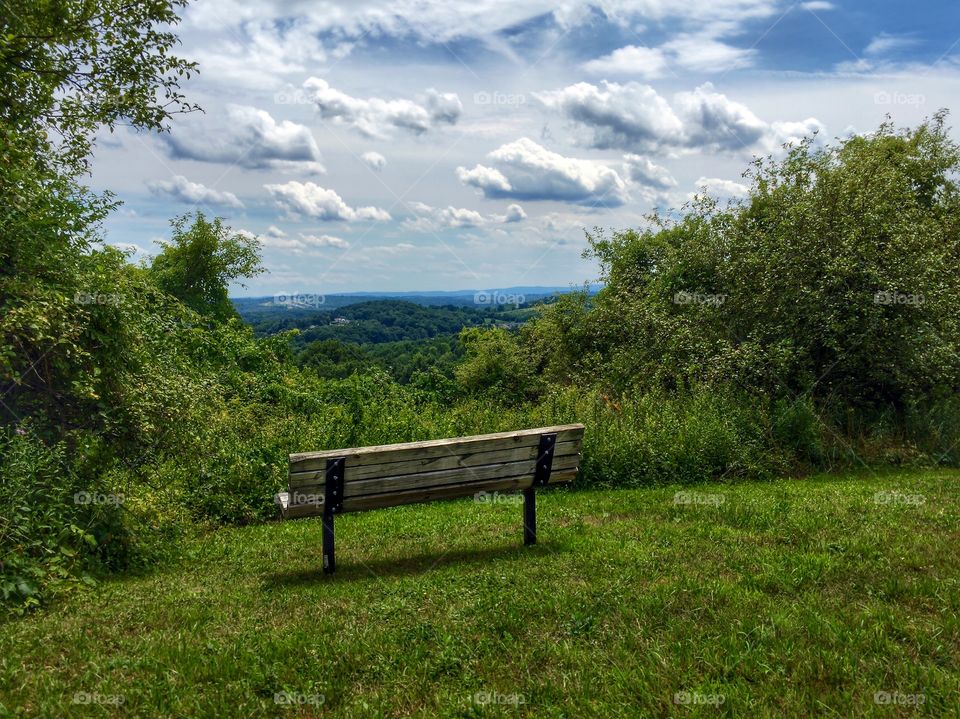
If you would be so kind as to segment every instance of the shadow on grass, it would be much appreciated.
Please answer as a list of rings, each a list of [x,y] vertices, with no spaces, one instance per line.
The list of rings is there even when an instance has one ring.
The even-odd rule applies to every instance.
[[[324,574],[322,567],[322,556],[319,546],[317,550],[317,568],[303,571],[275,572],[265,576],[264,588],[268,590],[292,586],[308,586],[323,581],[346,582],[376,578],[404,576],[426,573],[449,565],[467,566],[474,565],[488,565],[495,569],[494,560],[509,561],[537,561],[552,554],[565,553],[570,550],[558,542],[542,541],[530,547],[514,545],[482,549],[465,549],[446,552],[430,552],[404,557],[398,557],[367,562],[352,560],[348,557],[338,558],[336,572],[330,575]]]

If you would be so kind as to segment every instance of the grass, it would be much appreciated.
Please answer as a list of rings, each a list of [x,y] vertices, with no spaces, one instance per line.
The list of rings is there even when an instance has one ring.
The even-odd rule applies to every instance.
[[[337,521],[338,573],[328,578],[320,572],[320,525],[314,520],[222,530],[186,546],[182,559],[147,576],[119,578],[35,615],[0,625],[0,715],[48,717],[79,716],[608,717],[677,716],[960,716],[960,472],[956,471],[915,471],[767,482],[608,491],[550,491],[538,502],[540,545],[523,548],[519,504],[459,501],[347,515]]]

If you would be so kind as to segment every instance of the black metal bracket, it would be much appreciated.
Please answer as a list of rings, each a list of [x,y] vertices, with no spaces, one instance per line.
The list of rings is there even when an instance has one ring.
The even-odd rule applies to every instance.
[[[328,574],[335,572],[335,552],[334,515],[343,512],[345,458],[327,459],[326,467],[324,505],[322,520],[322,543],[324,572]]]
[[[328,459],[326,464],[325,487],[324,501],[325,505],[325,510],[337,514],[342,513],[343,509],[345,462],[345,458],[337,458],[333,459]]]
[[[537,461],[534,474],[533,487],[541,487],[547,485],[550,478],[557,437],[557,433],[541,434],[538,450]]]

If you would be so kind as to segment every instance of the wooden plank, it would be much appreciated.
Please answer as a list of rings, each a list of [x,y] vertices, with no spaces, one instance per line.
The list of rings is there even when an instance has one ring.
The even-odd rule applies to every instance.
[[[461,483],[471,483],[488,480],[527,475],[533,476],[536,460],[528,460],[520,462],[502,463],[477,467],[460,468],[392,477],[377,478],[345,484],[344,499],[393,491],[419,489]],[[580,458],[579,454],[554,458],[553,471],[577,470]]]
[[[351,498],[344,499],[344,512],[362,511],[412,503],[426,502],[441,499],[470,496],[482,491],[503,491],[524,489],[531,486],[533,478],[528,476],[505,478],[494,481],[489,481],[453,486],[440,487]],[[567,470],[552,475],[548,486],[573,480],[576,475],[576,470]]]
[[[355,467],[350,466],[348,458],[345,474],[345,482],[349,482],[385,477],[392,477],[429,471],[453,469],[460,467],[474,467],[512,461],[534,461],[537,457],[538,446],[533,445],[504,450],[480,451],[399,462],[393,462]],[[291,473],[289,477],[289,488],[294,489],[322,484],[325,477],[325,469],[313,471]],[[578,441],[557,443],[555,451],[555,458],[578,454],[582,443]]]
[[[289,467],[291,473],[320,470],[324,469],[327,458],[347,457],[347,468],[390,462],[433,458],[482,451],[491,451],[538,445],[540,434],[557,433],[557,442],[576,441],[582,439],[584,427],[581,423],[465,437],[366,447],[339,449],[315,452],[289,454]]]
[[[481,491],[497,491],[528,488],[532,483],[532,473],[527,473],[520,476],[462,482],[452,485],[439,485],[399,491],[391,491],[344,498],[344,511],[363,511],[372,509],[460,496],[471,496]],[[286,519],[320,516],[323,512],[323,502],[312,501],[305,504],[290,504],[291,493],[281,492],[274,498],[281,507],[281,515]],[[574,467],[552,472],[548,486],[571,481],[576,477],[578,469]],[[293,493],[292,497],[307,496],[300,493]]]

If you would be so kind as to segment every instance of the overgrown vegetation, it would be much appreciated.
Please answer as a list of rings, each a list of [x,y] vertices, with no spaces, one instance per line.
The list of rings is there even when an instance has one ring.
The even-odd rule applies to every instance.
[[[195,68],[171,55],[176,36],[158,29],[174,22],[181,2],[158,2],[129,6],[112,3],[16,4],[0,32],[0,190],[5,204],[0,219],[0,589],[5,605],[20,613],[109,572],[147,567],[177,548],[176,538],[220,524],[250,524],[273,516],[271,497],[284,483],[285,457],[290,451],[405,441],[578,421],[588,424],[580,483],[605,487],[757,477],[866,464],[957,464],[960,439],[958,307],[960,296],[957,175],[960,159],[940,114],[913,131],[890,127],[819,150],[810,142],[753,166],[751,198],[728,208],[701,197],[676,221],[652,217],[648,229],[590,234],[590,254],[599,261],[606,287],[595,297],[574,293],[543,307],[518,330],[509,323],[523,316],[450,309],[444,316],[401,305],[337,309],[353,321],[343,337],[326,328],[259,337],[237,317],[227,298],[228,284],[261,272],[257,245],[216,219],[199,215],[174,218],[170,243],[148,266],[134,267],[120,251],[100,244],[99,223],[116,206],[110,195],[95,196],[82,183],[96,131],[124,121],[143,131],[162,130],[171,112],[191,110],[179,93],[178,80]],[[414,336],[389,328],[398,319],[416,324]]]

